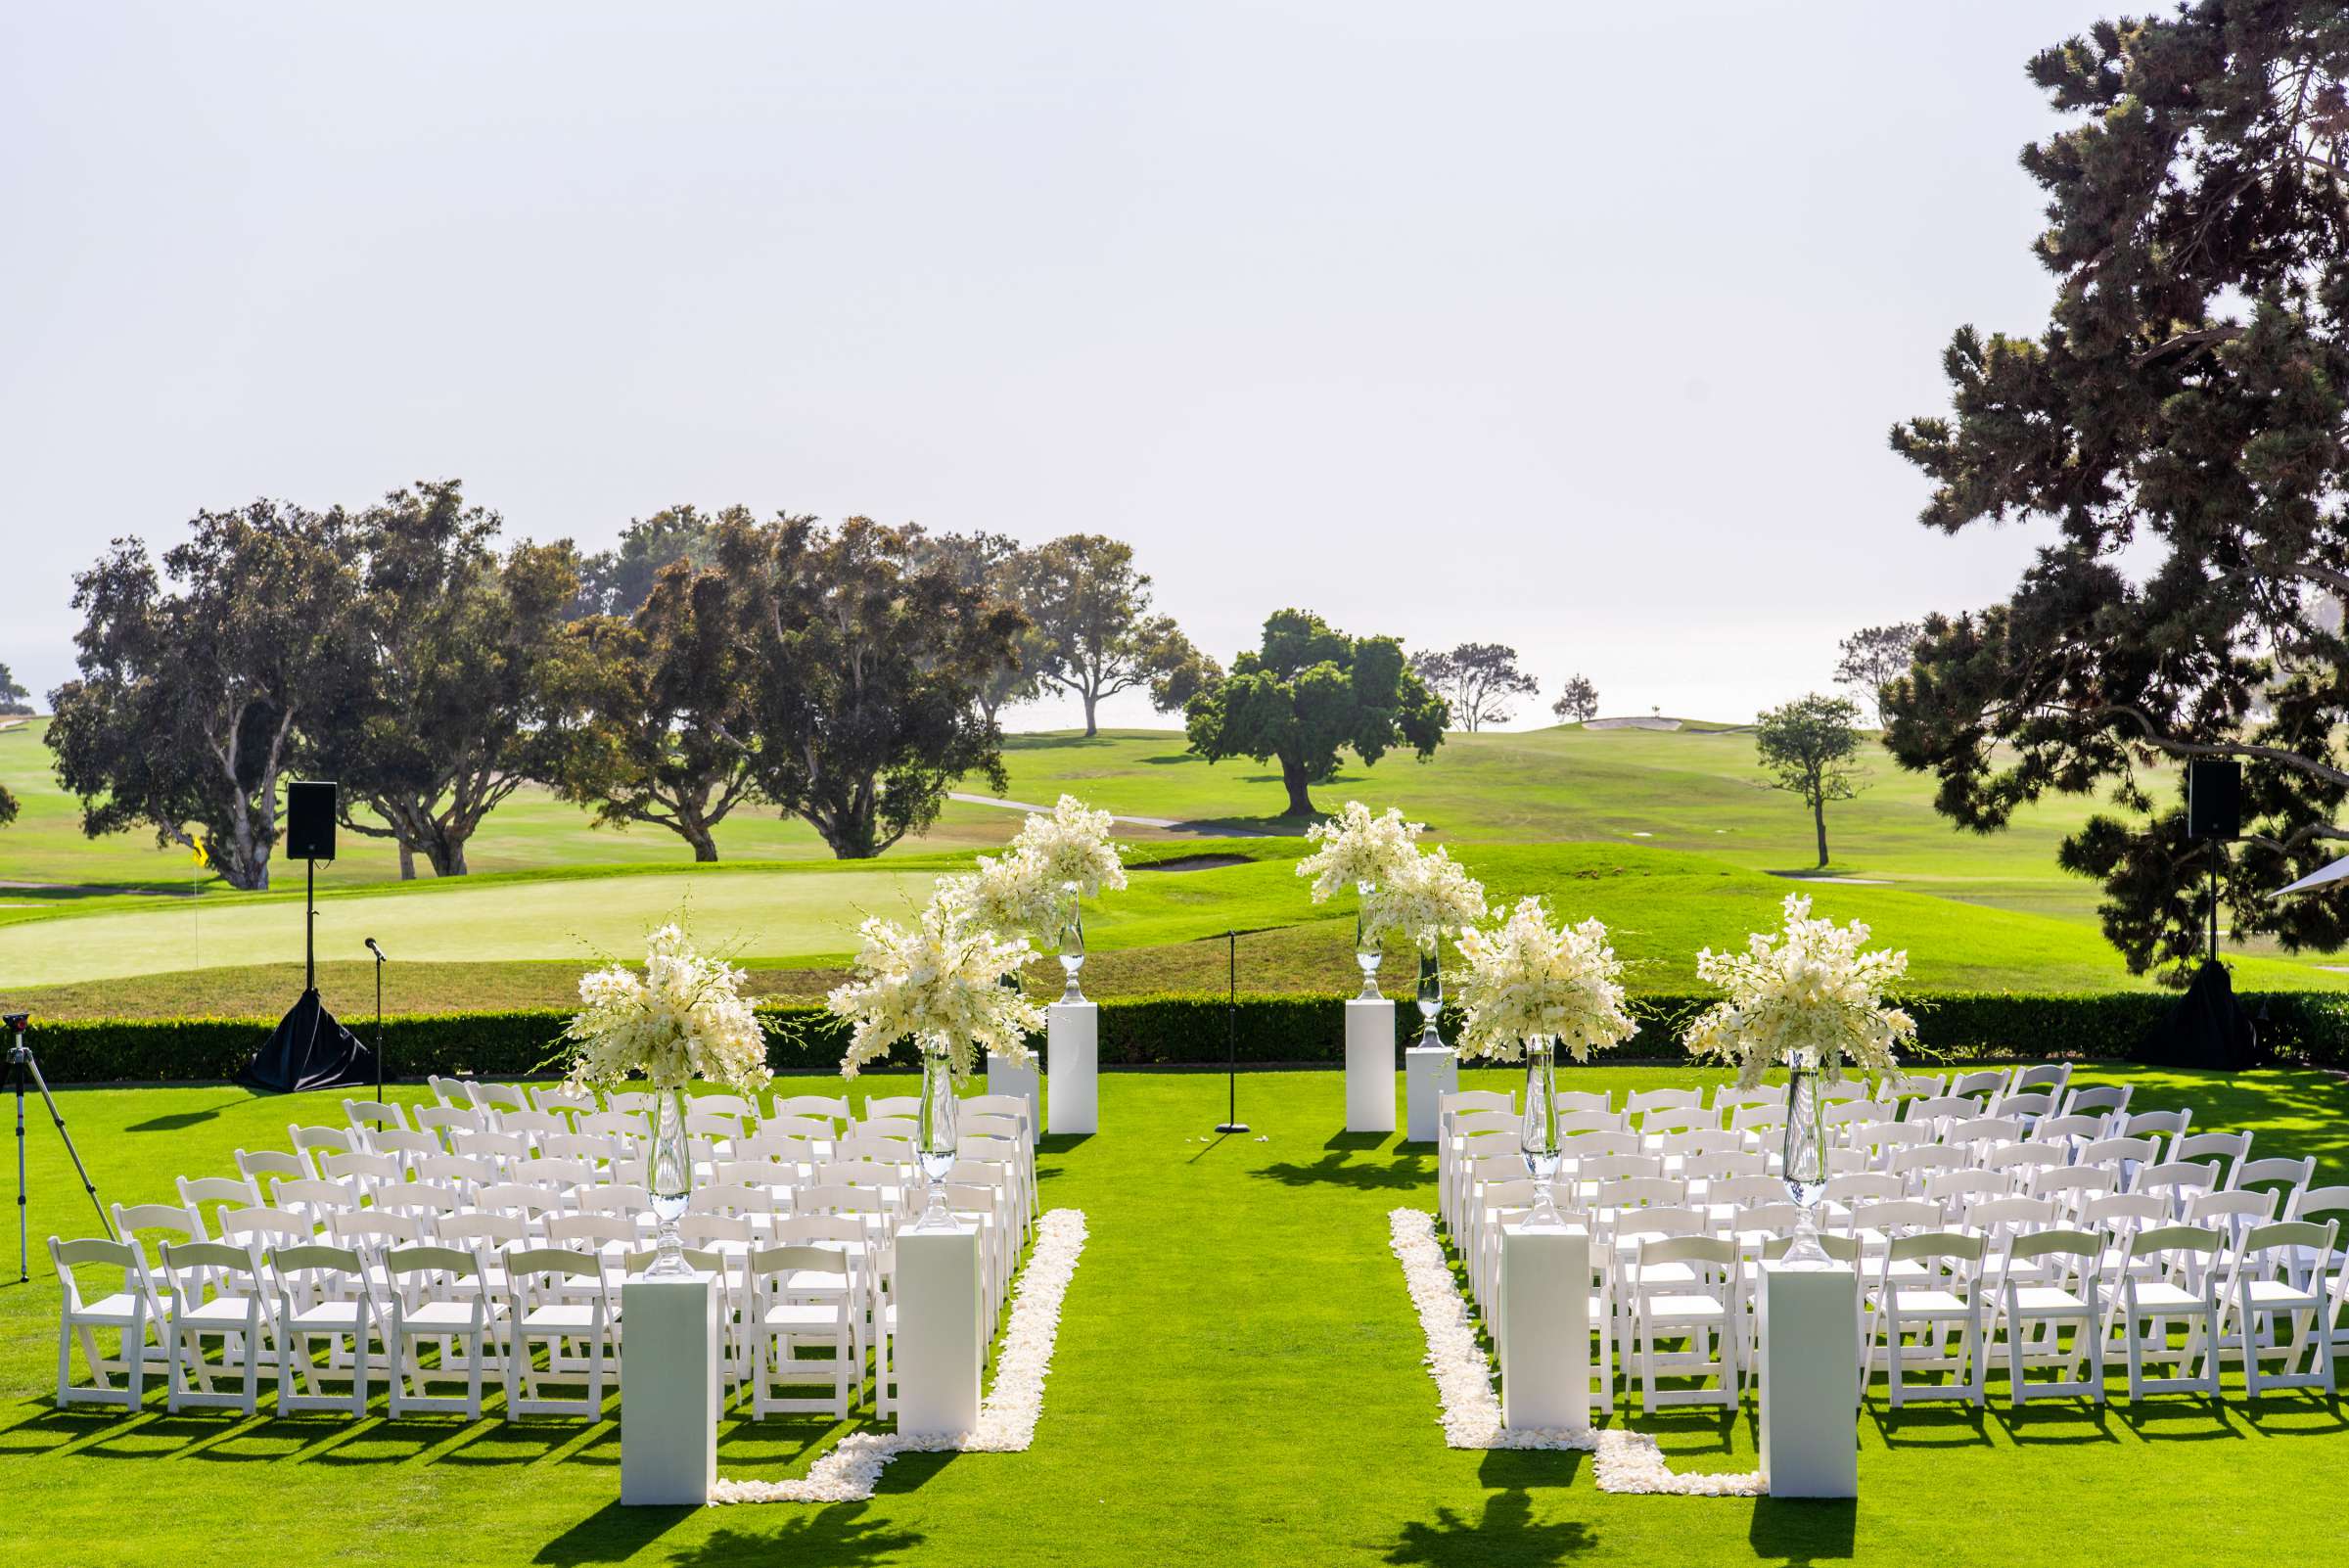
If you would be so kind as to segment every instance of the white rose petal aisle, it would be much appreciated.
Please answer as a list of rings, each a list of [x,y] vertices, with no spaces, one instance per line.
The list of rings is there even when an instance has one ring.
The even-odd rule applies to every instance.
[[[1489,1365],[1467,1305],[1460,1294],[1430,1213],[1403,1207],[1391,1212],[1391,1248],[1400,1264],[1427,1344],[1425,1362],[1437,1387],[1447,1447],[1464,1450],[1549,1450],[1592,1453],[1594,1477],[1601,1492],[1704,1497],[1756,1497],[1768,1494],[1766,1480],[1759,1472],[1681,1474],[1671,1471],[1654,1438],[1622,1428],[1555,1429],[1505,1429]]]
[[[804,1478],[774,1482],[719,1479],[710,1496],[713,1503],[845,1502],[869,1500],[884,1467],[900,1453],[915,1452],[1016,1453],[1030,1448],[1042,1410],[1044,1385],[1055,1350],[1062,1306],[1087,1237],[1085,1216],[1079,1210],[1051,1210],[1037,1221],[1037,1238],[1015,1290],[1008,1325],[997,1356],[995,1381],[983,1404],[979,1423],[971,1432],[944,1436],[855,1432],[817,1459]]]

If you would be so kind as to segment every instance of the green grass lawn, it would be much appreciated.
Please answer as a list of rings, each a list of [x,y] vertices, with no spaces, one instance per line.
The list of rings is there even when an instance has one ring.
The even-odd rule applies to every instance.
[[[834,862],[799,827],[742,814],[722,830],[727,861],[696,868],[665,833],[597,831],[577,809],[526,790],[488,819],[469,878],[397,883],[382,843],[345,837],[348,854],[321,872],[318,936],[337,1008],[373,1004],[361,939],[372,935],[393,955],[394,1008],[454,1008],[569,996],[573,965],[636,948],[647,926],[684,913],[702,941],[734,950],[776,992],[817,989],[805,971],[838,966],[864,912],[902,913],[925,898],[932,877],[1016,827],[1016,812],[955,803],[933,834],[872,863]],[[1543,891],[1562,913],[1605,918],[1645,990],[1685,989],[1694,951],[1769,923],[1810,843],[1800,804],[1765,787],[1746,733],[1557,730],[1451,737],[1430,764],[1393,759],[1321,788],[1324,805],[1356,796],[1421,815],[1502,897]],[[210,881],[186,895],[187,857],[130,834],[89,844],[51,778],[35,725],[0,734],[0,779],[25,799],[23,818],[0,833],[0,883],[72,883],[0,890],[0,993],[58,1014],[279,1011],[284,967],[301,953],[301,889],[290,866],[270,893],[235,894]],[[1186,819],[1184,830],[1120,829],[1140,855],[1237,854],[1248,863],[1179,871],[1140,871],[1089,920],[1103,992],[1219,985],[1223,930],[1253,931],[1243,984],[1259,990],[1326,989],[1344,979],[1347,908],[1313,906],[1289,867],[1302,844],[1296,837],[1214,837],[1299,827],[1263,813],[1281,804],[1270,775],[1245,762],[1209,767],[1165,731],[1010,738],[1011,798],[1046,802],[1064,789],[1125,813]],[[2076,992],[2137,987],[2093,921],[2094,888],[2055,869],[2054,843],[2088,808],[2074,801],[2024,813],[2011,831],[1986,839],[1958,833],[1931,812],[1926,782],[1878,761],[1869,789],[1831,819],[1840,882],[1808,882],[1822,912],[1869,920],[1886,942],[1910,948],[1917,987]],[[2238,986],[2339,988],[2326,954],[2242,953]]]
[[[2267,1565],[2297,1560],[2349,1500],[2349,1435],[2337,1405],[2307,1394],[2205,1407],[2184,1397],[2088,1409],[1863,1411],[1858,1504],[1602,1496],[1582,1455],[1447,1451],[1419,1334],[1386,1239],[1389,1208],[1433,1207],[1432,1157],[1386,1138],[1344,1136],[1338,1074],[1253,1074],[1240,1086],[1241,1112],[1263,1137],[1212,1138],[1224,1088],[1213,1074],[1106,1074],[1099,1136],[1050,1139],[1039,1160],[1046,1205],[1084,1209],[1092,1235],[1070,1293],[1035,1447],[1023,1454],[902,1457],[868,1504],[688,1510],[620,1510],[615,1424],[367,1418],[163,1414],[159,1389],[142,1414],[52,1408],[56,1293],[43,1261],[31,1285],[0,1285],[0,1483],[9,1539],[74,1568],[172,1562],[645,1563],[1432,1564],[1852,1562],[2017,1568],[2088,1560]],[[264,1100],[233,1087],[69,1090],[60,1104],[109,1199],[165,1198],[172,1176],[227,1169],[234,1147],[283,1147],[288,1121],[339,1120],[332,1096]],[[2276,1071],[2230,1078],[2131,1071],[2142,1105],[2195,1104],[2197,1126],[2255,1128],[2260,1153],[2317,1155],[2321,1181],[2349,1177],[2349,1088],[2330,1075]],[[794,1475],[852,1426],[811,1417],[724,1426],[720,1471],[741,1477]],[[1685,1468],[1745,1468],[1754,1461],[1749,1410],[1631,1417]],[[33,1236],[89,1232],[87,1203],[39,1111],[30,1133]],[[1700,1080],[1682,1069],[1586,1069],[1575,1082],[1625,1088]],[[859,1080],[859,1092],[905,1092],[901,1077]]]
[[[699,938],[767,971],[840,964],[854,947],[854,925],[866,912],[904,917],[925,899],[938,870],[957,859],[934,856],[848,870],[822,861],[601,875],[525,873],[410,885],[363,884],[321,891],[318,948],[345,965],[330,972],[329,1004],[350,1012],[372,1004],[372,974],[352,957],[369,935],[395,956],[393,1008],[502,1004],[525,986],[480,967],[486,958],[545,964],[533,984],[561,1000],[581,965],[602,955],[635,956],[648,926],[682,916]],[[1352,899],[1316,907],[1293,866],[1300,840],[1200,840],[1196,852],[1242,852],[1263,858],[1194,870],[1133,869],[1128,888],[1090,906],[1087,945],[1102,955],[1099,992],[1221,988],[1224,930],[1248,931],[1241,986],[1256,991],[1334,990],[1351,974]],[[248,970],[258,954],[299,956],[302,901],[298,890],[220,904],[161,900],[0,927],[0,993],[46,1011],[154,1011],[110,1000],[143,975],[182,975],[162,990],[206,1012],[269,1012],[284,983],[206,985],[204,968]],[[1639,991],[1689,991],[1699,946],[1728,947],[1774,922],[1791,883],[1703,855],[1635,844],[1462,844],[1453,852],[1484,881],[1495,903],[1540,892],[1560,915],[1605,919]],[[1911,983],[1922,990],[2094,991],[2142,988],[2093,927],[2050,916],[1966,903],[1900,887],[1806,884],[1820,913],[1868,921],[1881,942],[1911,951]],[[2235,979],[2241,989],[2338,988],[2349,980],[2308,961],[2242,956]],[[1412,983],[1408,956],[1397,947],[1390,978],[1399,994]],[[769,989],[815,990],[792,979]]]

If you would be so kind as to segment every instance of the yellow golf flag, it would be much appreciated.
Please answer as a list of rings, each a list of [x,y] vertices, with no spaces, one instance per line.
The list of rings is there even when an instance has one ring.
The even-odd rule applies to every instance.
[[[193,836],[191,844],[191,853],[194,863],[199,867],[208,867],[209,862],[207,842],[204,836],[200,833]]]

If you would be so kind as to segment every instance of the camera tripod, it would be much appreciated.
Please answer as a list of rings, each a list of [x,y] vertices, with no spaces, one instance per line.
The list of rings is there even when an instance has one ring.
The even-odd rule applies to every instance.
[[[38,1090],[109,1238],[114,1238],[114,1229],[28,1044],[24,1043],[29,1014],[6,1014],[4,1021],[15,1037],[7,1055],[11,1089],[15,1095],[20,1234],[20,1283],[28,1282],[28,1230],[24,1111],[27,1081]]]

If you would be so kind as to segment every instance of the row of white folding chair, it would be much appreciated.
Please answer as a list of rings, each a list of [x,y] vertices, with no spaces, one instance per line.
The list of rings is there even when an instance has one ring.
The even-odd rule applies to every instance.
[[[353,1249],[309,1243],[262,1249],[217,1242],[164,1243],[162,1270],[174,1283],[161,1288],[138,1241],[51,1239],[51,1254],[61,1281],[58,1402],[141,1406],[149,1364],[164,1361],[169,1407],[226,1406],[253,1414],[262,1374],[274,1372],[281,1410],[324,1409],[365,1414],[372,1363],[386,1367],[392,1415],[452,1408],[478,1419],[484,1376],[503,1377],[508,1419],[538,1412],[599,1417],[608,1372],[620,1352],[620,1299],[603,1264],[585,1251],[507,1248],[492,1277],[480,1250],[428,1245],[391,1250],[371,1268]],[[699,1253],[727,1297],[728,1385],[754,1388],[754,1409],[823,1408],[844,1416],[863,1365],[850,1322],[849,1259],[837,1246],[791,1242],[729,1257]],[[96,1266],[119,1269],[121,1288],[93,1296],[83,1290],[82,1272]],[[833,1385],[827,1401],[794,1401],[775,1390],[813,1381]],[[92,1383],[77,1387],[71,1380],[71,1348],[78,1339]],[[821,1364],[796,1357],[799,1347],[829,1339],[833,1355]],[[120,1335],[120,1354],[107,1358],[94,1337],[102,1329]],[[585,1384],[580,1395],[555,1398],[541,1391],[545,1383]],[[432,1395],[433,1384],[463,1383],[463,1396]],[[423,1363],[420,1340],[438,1348],[437,1364]],[[628,1258],[628,1272],[650,1265],[650,1251]],[[346,1395],[321,1393],[328,1380],[348,1384]],[[331,1347],[322,1365],[311,1342],[322,1339]],[[531,1345],[547,1347],[543,1369]]]

